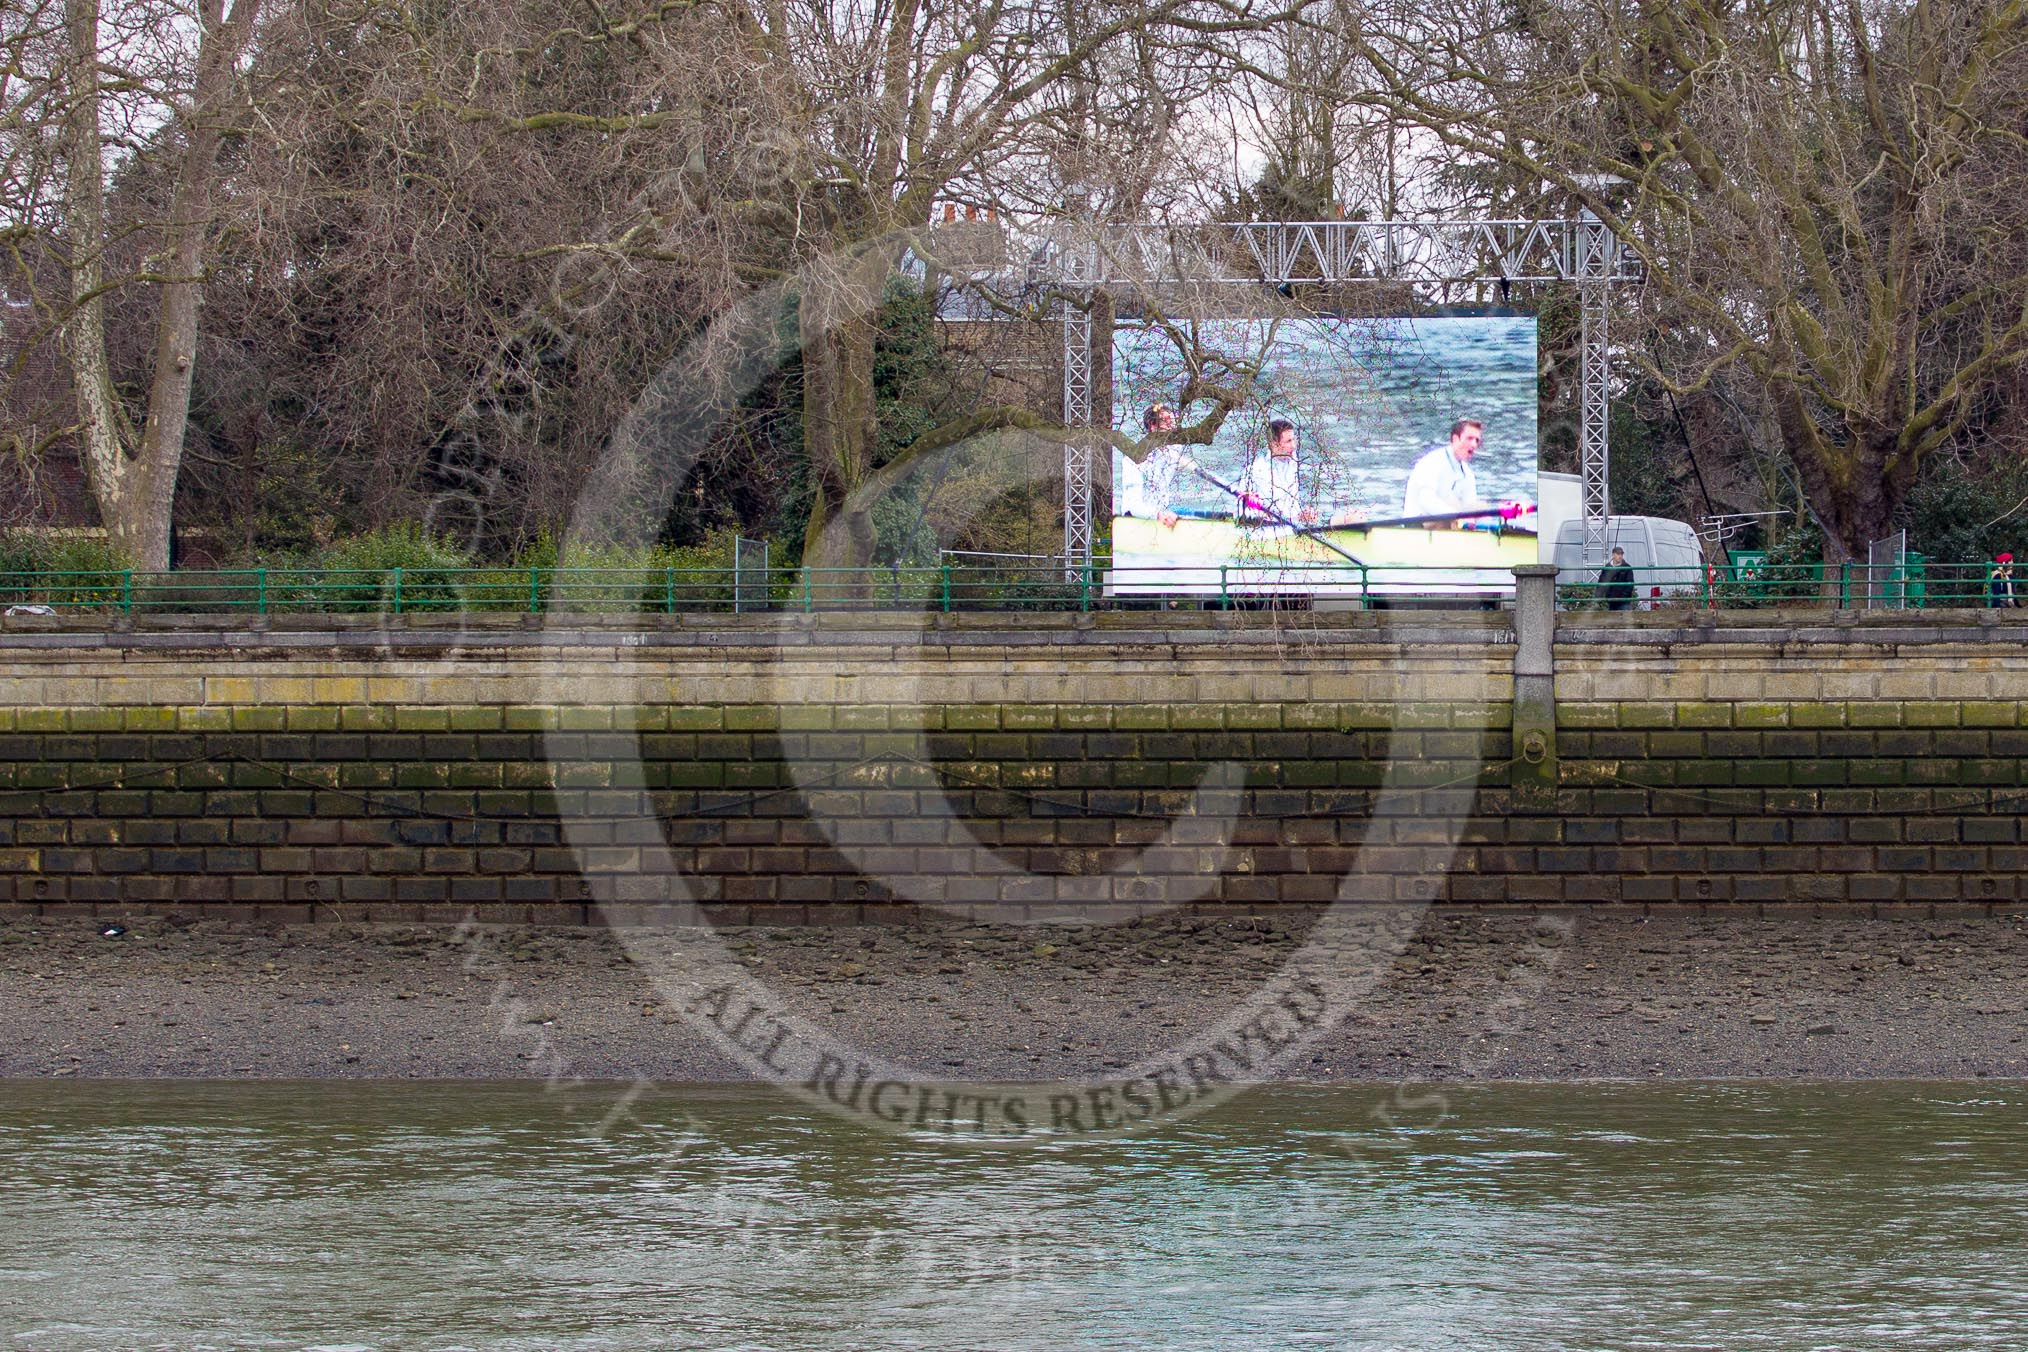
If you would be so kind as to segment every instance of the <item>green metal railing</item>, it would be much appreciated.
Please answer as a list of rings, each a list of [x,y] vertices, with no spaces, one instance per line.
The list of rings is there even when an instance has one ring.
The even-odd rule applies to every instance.
[[[1994,585],[1993,563],[1937,563],[1924,560],[1893,566],[1850,563],[1842,565],[1749,563],[1706,566],[1630,568],[1625,575],[1611,576],[1599,565],[1560,571],[1557,584],[1559,605],[1567,609],[1625,610],[1699,608],[1735,610],[1793,607],[1857,610],[1914,610],[2008,606],[2014,598],[2028,606],[2028,579]]]
[[[1071,569],[1059,561],[999,562],[948,558],[936,565],[859,568],[400,568],[369,570],[262,568],[212,570],[0,573],[0,608],[43,607],[62,613],[424,615],[437,613],[612,614],[862,610],[999,611],[1082,611],[1186,606],[1210,608],[1322,603],[1361,606],[1427,599],[1498,605],[1513,595],[1510,569],[1259,563],[1166,567],[1104,561]],[[1565,569],[1558,579],[1558,603],[1566,609],[1938,608],[1987,606],[1992,601],[1991,564],[1925,564],[1917,568],[1754,565],[1631,569],[1632,578],[1601,579],[1600,567]]]

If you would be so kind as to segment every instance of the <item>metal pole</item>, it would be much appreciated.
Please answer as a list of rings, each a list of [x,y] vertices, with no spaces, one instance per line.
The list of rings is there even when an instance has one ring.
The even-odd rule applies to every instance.
[[[1092,334],[1091,297],[1087,295],[1082,305],[1066,300],[1063,321],[1063,421],[1067,428],[1082,429],[1092,426]],[[1064,526],[1063,545],[1068,580],[1075,577],[1092,559],[1092,459],[1090,446],[1064,443]],[[1097,268],[1088,246],[1082,246],[1068,267],[1078,280],[1092,281]]]
[[[1608,301],[1609,251],[1613,238],[1603,222],[1586,208],[1579,220],[1579,280],[1582,348],[1580,389],[1582,510],[1584,533],[1583,563],[1588,567],[1603,565],[1608,545],[1609,483]]]

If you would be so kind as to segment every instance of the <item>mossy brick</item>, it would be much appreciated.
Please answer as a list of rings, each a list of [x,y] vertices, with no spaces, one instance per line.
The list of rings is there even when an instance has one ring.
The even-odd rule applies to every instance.
[[[876,704],[837,705],[834,716],[834,726],[842,730],[869,731],[884,731],[890,727],[890,710],[888,706]]]
[[[580,762],[561,762],[555,766],[554,782],[560,788],[586,789],[611,787],[614,779],[613,766],[607,762]]]
[[[670,732],[719,732],[725,728],[725,711],[722,705],[673,705],[666,707],[666,726]],[[813,706],[792,706],[783,710],[782,727],[803,726],[790,720],[791,709]],[[829,706],[815,706],[824,708],[827,716],[832,712]],[[823,726],[832,726],[828,720]]]
[[[691,761],[687,762],[671,762],[660,768],[661,787],[678,789],[722,788],[725,782],[726,766],[720,762]]]
[[[1101,704],[1065,704],[1057,707],[1056,728],[1068,731],[1110,731],[1114,725],[1115,706]]]
[[[1762,747],[1761,737],[1766,735],[1759,732],[1731,732],[1725,728],[1712,728],[1704,737],[1704,750],[1713,756],[1737,756],[1741,759],[1759,755]]]
[[[1055,729],[1056,724],[1054,705],[1016,704],[1011,703],[1000,707],[1000,726],[1011,731],[1043,731]]]
[[[1677,702],[1673,707],[1675,727],[1682,729],[1723,729],[1732,727],[1732,705],[1717,701]]]
[[[1117,705],[1113,711],[1113,727],[1125,731],[1160,731],[1171,727],[1169,706],[1158,702]]]
[[[263,788],[260,792],[260,816],[265,817],[316,817],[316,796],[305,788]],[[356,812],[360,806],[353,802],[351,809]]]
[[[1602,730],[1616,729],[1619,725],[1619,706],[1615,704],[1594,702],[1569,702],[1559,704],[1557,708],[1557,721],[1559,728]]]
[[[304,762],[316,758],[315,737],[310,734],[267,733],[258,735],[254,754],[260,759],[277,762]]]
[[[449,768],[442,764],[420,761],[400,763],[395,769],[395,784],[399,788],[420,789],[444,787],[449,785]]]
[[[1350,789],[1364,789],[1380,787],[1386,781],[1389,767],[1386,763],[1377,761],[1344,760],[1334,763],[1333,781],[1337,786]]]
[[[165,817],[198,816],[205,812],[205,795],[200,792],[187,792],[179,790],[157,790],[149,794],[148,811],[151,815]]]
[[[1064,788],[1107,788],[1113,786],[1114,765],[1106,762],[1081,760],[1062,762],[1053,767],[1055,783]]]
[[[1785,786],[1792,782],[1792,762],[1781,759],[1742,759],[1731,762],[1734,767],[1734,783],[1743,786]]]
[[[1113,732],[1091,734],[1085,741],[1088,754],[1096,759],[1111,761],[1138,758],[1143,752],[1141,737]],[[1283,754],[1302,754],[1299,747]]]
[[[750,760],[754,753],[754,738],[749,734],[715,733],[699,733],[696,740],[697,759],[729,762]]]
[[[239,705],[231,709],[232,729],[237,732],[280,732],[285,730],[287,711],[283,706]]]
[[[176,707],[158,706],[124,706],[122,710],[122,722],[126,731],[140,733],[173,732],[178,730],[182,722],[180,715],[188,711]]]
[[[721,713],[723,727],[728,731],[750,732],[773,731],[781,727],[781,710],[773,705],[751,705],[744,704],[723,706]]]
[[[1902,723],[1902,706],[1900,702],[1891,700],[1855,700],[1847,702],[1847,725],[1856,728],[1899,728]]]
[[[1983,785],[2013,785],[2021,781],[2022,762],[2010,759],[1979,758],[1965,761],[1965,778],[1968,783]]]
[[[792,703],[781,708],[781,727],[784,732],[827,732],[834,724],[835,709],[826,703]]]
[[[1846,706],[1843,702],[1829,701],[1796,701],[1789,704],[1789,726],[1797,728],[1821,728],[1844,727],[1847,722]]]
[[[285,728],[291,732],[334,732],[339,730],[341,710],[340,706],[321,704],[291,706],[285,710]]]
[[[1851,782],[1850,762],[1832,759],[1802,759],[1790,761],[1790,782],[1797,787],[1819,787],[1843,785]]]
[[[1903,782],[1907,762],[1899,759],[1853,758],[1845,762],[1849,769],[1849,782],[1854,785],[1897,785]]]
[[[231,766],[214,762],[183,765],[177,768],[174,775],[174,784],[182,789],[224,788],[229,786]]]
[[[2019,703],[2012,701],[1963,701],[1960,705],[1960,724],[1965,727],[2010,728],[2019,725]]]
[[[1002,760],[1022,760],[1032,757],[1046,759],[1081,756],[1083,751],[1083,738],[1075,734],[1042,733],[1038,734],[980,732],[967,734],[939,734],[937,741],[940,756]]]
[[[860,755],[864,757],[878,757],[911,758],[919,753],[920,747],[915,735],[908,732],[864,733],[860,738]]]
[[[477,814],[492,817],[525,818],[533,814],[533,797],[529,792],[498,789],[483,789],[473,794],[473,807]]]
[[[24,733],[60,733],[66,730],[67,710],[60,708],[23,708],[16,711],[17,729]]]
[[[1813,758],[1820,756],[1822,734],[1814,730],[1802,730],[1773,729],[1761,733],[1762,753],[1771,758]]]
[[[496,706],[460,706],[447,709],[448,726],[452,731],[475,733],[494,731],[502,728],[504,724],[504,711]]]
[[[958,731],[997,730],[1000,726],[998,706],[969,704],[965,705],[945,705],[939,707],[940,720],[936,727]]]
[[[1910,784],[1931,785],[1953,785],[1963,783],[1965,776],[1964,763],[1956,758],[1933,757],[1924,759],[1911,759],[1905,762],[1907,769],[1907,780]]]
[[[1820,752],[1826,756],[1853,758],[1875,756],[1879,749],[1879,740],[1883,734],[1875,730],[1828,730],[1818,734]]]
[[[420,733],[448,731],[448,709],[440,707],[412,705],[403,705],[394,707],[396,731]]]
[[[289,781],[292,787],[311,789],[336,790],[340,766],[301,765],[291,768]],[[321,806],[343,811],[353,811],[359,806],[348,798],[332,803],[326,803]]]
[[[1284,727],[1283,716],[1285,706],[1279,702],[1262,702],[1253,703],[1238,703],[1226,706],[1226,727],[1236,729],[1278,729]]]
[[[1933,754],[1964,757],[1982,757],[1992,751],[1991,742],[1993,731],[1981,728],[1929,730],[1929,735],[1934,739]]]
[[[332,766],[336,773],[338,786],[348,788],[370,788],[391,786],[393,782],[393,766],[388,763],[358,758],[332,759]]]
[[[1675,705],[1668,703],[1645,701],[1626,701],[1617,705],[1616,726],[1623,729],[1652,729],[1673,727],[1675,718]]]
[[[786,766],[771,762],[730,762],[725,765],[724,787],[757,790],[769,790],[786,787],[791,780]]]
[[[1395,702],[1367,701],[1350,701],[1337,704],[1338,713],[1333,726],[1342,730],[1369,729],[1388,729],[1400,724],[1403,705]]]
[[[1952,727],[1961,725],[1962,714],[1960,704],[1952,701],[1907,701],[1902,706],[1903,725],[1907,727]]]
[[[453,787],[475,789],[501,786],[504,768],[497,763],[479,762],[456,763],[449,767],[449,782]]]
[[[1656,731],[1647,734],[1649,754],[1660,757],[1681,758],[1695,758],[1704,756],[1707,751],[1706,733],[1699,731]]]
[[[544,732],[558,725],[558,710],[553,706],[507,706],[502,709],[502,725],[504,730],[519,732]]]
[[[96,739],[89,735],[60,734],[41,736],[41,758],[49,760],[88,763],[96,759]]]
[[[1701,760],[1685,760],[1673,763],[1675,784],[1679,787],[1728,786],[1737,783],[1738,762],[1705,759]]]
[[[1764,729],[1789,727],[1790,706],[1784,703],[1756,702],[1741,702],[1733,706],[1733,721],[1735,727]]]
[[[94,707],[79,707],[67,709],[64,721],[68,732],[82,734],[86,733],[119,732],[124,727],[120,710],[116,708]]]
[[[1331,701],[1292,701],[1283,706],[1281,726],[1293,730],[1325,730],[1338,728],[1341,715],[1341,704]]]
[[[1648,759],[1651,734],[1643,732],[1603,731],[1577,735],[1585,737],[1583,753],[1601,759],[1616,759],[1640,761]],[[1577,745],[1569,748],[1569,754],[1580,754]]]
[[[1337,780],[1336,767],[1330,764],[1304,760],[1293,760],[1278,763],[1275,770],[1277,781],[1291,788],[1327,788],[1335,786]]]
[[[341,707],[339,725],[344,731],[377,733],[392,731],[395,726],[395,712],[392,707],[371,705],[347,705]]]
[[[629,733],[655,732],[665,730],[667,725],[667,706],[640,704],[614,706],[613,712],[613,728],[617,731]]]
[[[544,753],[540,735],[528,732],[477,733],[476,739],[478,754],[483,759],[506,761],[540,759]]]

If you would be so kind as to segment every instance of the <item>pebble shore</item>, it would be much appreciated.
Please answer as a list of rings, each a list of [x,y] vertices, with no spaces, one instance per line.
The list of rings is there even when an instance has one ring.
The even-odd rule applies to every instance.
[[[2016,915],[1954,920],[1436,911],[1426,916],[1370,995],[1281,1076],[1292,1081],[2022,1077],[2028,1071],[2028,922]],[[746,1078],[670,1007],[612,930],[269,927],[139,917],[117,938],[86,917],[0,922],[0,1077],[412,1078],[734,1080]],[[1100,1075],[1176,1045],[1262,985],[1306,940],[1310,916],[1175,918],[1104,927],[966,925],[948,921],[903,927],[720,930],[720,940],[785,1003],[852,1044],[943,1079],[1043,1080]]]

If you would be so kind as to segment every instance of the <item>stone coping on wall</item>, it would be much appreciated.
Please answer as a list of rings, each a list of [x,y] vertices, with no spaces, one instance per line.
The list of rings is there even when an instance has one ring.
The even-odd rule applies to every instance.
[[[581,648],[739,650],[852,648],[927,649],[1051,648],[1067,655],[1112,655],[1124,648],[1230,648],[1284,650],[1376,646],[1497,647],[1515,644],[1512,612],[1281,612],[1121,611],[1117,612],[1008,614],[999,612],[581,616],[476,614],[377,616],[16,616],[0,618],[0,651],[21,655],[53,651],[273,653],[367,649],[386,656]],[[1751,649],[1839,646],[2028,645],[2028,623],[1989,609],[1905,612],[1800,610],[1563,614],[1557,616],[1557,646],[1602,652],[1736,646]]]
[[[1407,613],[1197,612],[992,613],[833,613],[751,615],[528,616],[492,615],[206,617],[11,617],[0,621],[0,652],[75,651],[272,653],[365,650],[391,657],[434,655],[456,650],[490,654],[573,648],[715,650],[755,653],[841,648],[964,650],[1045,648],[1068,655],[1115,656],[1123,649],[1242,648],[1274,651],[1335,648],[1512,646],[1512,617],[1504,612]]]

